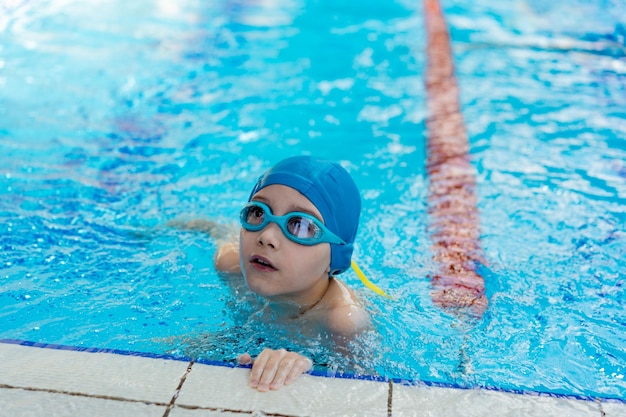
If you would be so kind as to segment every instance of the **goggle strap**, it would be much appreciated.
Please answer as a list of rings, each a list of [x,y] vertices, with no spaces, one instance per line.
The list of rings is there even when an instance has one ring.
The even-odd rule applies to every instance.
[[[358,277],[363,283],[365,286],[377,294],[384,297],[389,299],[393,299],[393,297],[389,295],[383,290],[370,281],[359,267],[354,260],[351,260],[351,266],[354,271]]]

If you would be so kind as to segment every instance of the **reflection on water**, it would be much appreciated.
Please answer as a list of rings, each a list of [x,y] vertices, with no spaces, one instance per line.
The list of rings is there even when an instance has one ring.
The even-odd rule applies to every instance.
[[[427,232],[425,157],[424,33],[421,12],[413,2],[339,2],[269,1],[168,2],[154,1],[72,2],[49,0],[1,3],[0,41],[0,337],[161,353],[170,350],[192,356],[231,361],[242,351],[286,340],[335,369],[472,386],[476,385],[624,398],[624,262],[626,250],[625,110],[623,3],[597,0],[562,17],[559,5],[526,1],[503,4],[484,1],[448,3],[445,11],[450,23],[463,114],[469,133],[472,161],[477,170],[478,206],[487,261],[484,271],[490,307],[481,321],[448,315],[431,304],[428,276],[433,270]],[[377,330],[352,346],[347,360],[332,353],[323,338],[301,337],[250,321],[252,301],[241,304],[212,268],[213,242],[204,236],[165,228],[166,221],[179,217],[206,218],[232,225],[257,176],[278,159],[299,153],[313,153],[341,161],[353,175],[363,194],[363,212],[356,250],[358,262],[372,280],[396,297],[391,302],[363,290]],[[351,286],[363,288],[351,271],[343,277]]]

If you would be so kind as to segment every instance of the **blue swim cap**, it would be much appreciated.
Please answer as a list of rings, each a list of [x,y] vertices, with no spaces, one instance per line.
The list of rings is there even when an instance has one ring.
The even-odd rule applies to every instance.
[[[345,241],[346,245],[331,244],[331,260],[330,264],[331,274],[338,274],[348,269],[351,265],[351,258],[359,220],[361,205],[360,195],[357,187],[351,176],[342,166],[337,163],[308,156],[297,156],[285,159],[279,162],[267,171],[260,177],[252,191],[248,201],[260,190],[271,185],[283,185],[293,188],[309,199],[319,211],[327,228]]]

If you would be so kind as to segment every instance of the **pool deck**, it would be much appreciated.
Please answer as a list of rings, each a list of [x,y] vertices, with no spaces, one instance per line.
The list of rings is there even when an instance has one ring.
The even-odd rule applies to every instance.
[[[56,348],[35,347],[3,342],[0,346],[0,416],[20,417],[49,415],[62,416],[117,417],[121,416],[148,417],[259,416],[437,416],[445,417],[467,416],[532,416],[551,417],[602,416],[613,417],[626,416],[626,404],[614,401],[584,400],[542,395],[525,395],[489,390],[475,389],[437,388],[425,385],[406,385],[389,382],[304,375],[294,384],[277,391],[260,393],[246,386],[249,369],[207,365],[163,358]]]

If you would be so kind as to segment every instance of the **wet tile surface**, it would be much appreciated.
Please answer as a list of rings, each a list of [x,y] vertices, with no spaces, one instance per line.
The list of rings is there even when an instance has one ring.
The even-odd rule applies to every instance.
[[[184,362],[102,353],[89,353],[74,351],[36,348],[0,343],[0,383],[13,387],[47,389],[63,392],[137,400],[168,404],[175,393],[181,379],[186,373],[188,364]]]
[[[247,386],[249,370],[238,368],[221,368],[195,364],[177,400],[177,405],[193,405],[217,407],[225,410],[301,416],[387,416],[388,384],[379,382],[316,377],[304,375],[294,384],[275,391],[260,393]]]
[[[166,407],[141,403],[110,400],[96,398],[37,391],[30,391],[18,389],[0,389],[0,415],[10,417],[40,417],[44,416],[67,417],[87,416],[94,417],[118,417],[122,416],[143,417],[160,417],[164,415]]]
[[[382,382],[302,376],[295,384],[274,392],[260,393],[247,386],[249,370],[194,364],[189,370],[187,362],[103,353],[90,353],[68,350],[46,349],[0,343],[0,416],[23,417],[47,415],[64,416],[88,415],[92,417],[126,416],[139,417],[166,416],[170,417],[263,416],[393,416],[457,417],[488,416],[570,417],[589,416],[626,417],[626,404],[614,401],[597,402],[565,399],[547,396],[519,395],[487,390],[466,390],[392,384],[391,408],[389,408],[389,384]],[[184,376],[184,382],[178,390]]]
[[[435,388],[424,386],[413,386],[393,385],[393,416],[451,417],[457,416],[470,417],[478,417],[496,415],[500,417],[510,416],[531,417],[600,417],[601,413],[598,404],[592,401],[572,400],[547,396],[521,395],[495,391],[483,390],[467,390],[447,388]]]
[[[604,401],[601,405],[602,410],[605,414],[606,417],[626,417],[626,404],[621,402],[613,401]]]

